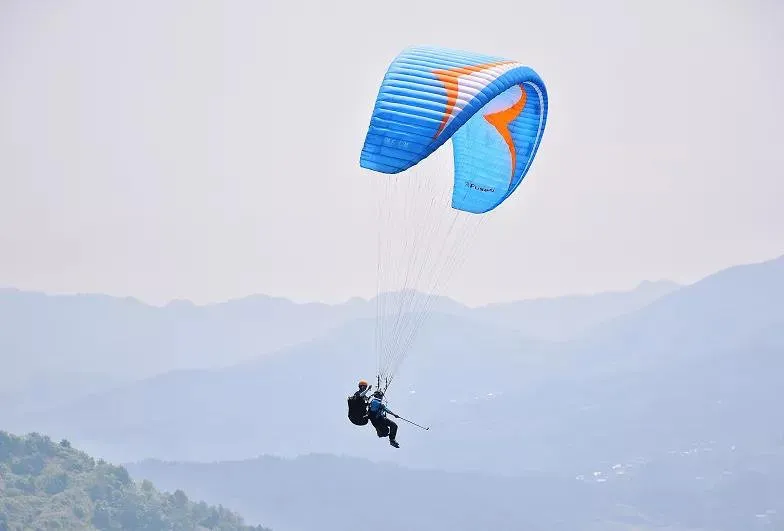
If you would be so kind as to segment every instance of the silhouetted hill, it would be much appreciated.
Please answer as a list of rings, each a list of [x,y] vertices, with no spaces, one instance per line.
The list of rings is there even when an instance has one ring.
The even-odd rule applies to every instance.
[[[374,375],[376,358],[366,347],[372,344],[373,320],[356,320],[318,339],[241,365],[220,370],[184,371],[167,374],[45,412],[14,419],[20,430],[38,429],[73,439],[115,459],[134,460],[150,456],[168,459],[230,459],[262,454],[293,455],[320,451],[376,459],[391,459],[408,465],[514,473],[534,469],[573,473],[576,469],[622,459],[633,459],[710,440],[756,448],[768,447],[777,435],[777,415],[784,336],[782,259],[727,270],[668,295],[579,339],[559,344],[531,341],[514,332],[455,315],[435,314],[423,332],[390,393],[391,408],[434,428],[426,433],[401,422],[401,449],[392,451],[368,429],[353,427],[345,418],[345,396],[353,390],[357,378]]]
[[[690,359],[637,371],[625,370],[612,374],[552,378],[547,383],[516,391],[495,400],[483,400],[457,408],[448,408],[437,418],[423,420],[438,423],[431,438],[419,443],[416,455],[408,455],[408,463],[420,466],[451,467],[458,463],[463,467],[500,473],[513,473],[533,469],[572,472],[585,468],[654,457],[668,451],[684,451],[695,445],[721,444],[725,447],[736,446],[741,453],[772,450],[777,447],[784,431],[780,421],[781,375],[784,370],[784,351],[780,348],[756,346],[751,343],[748,349],[719,351],[708,357]],[[483,448],[483,452],[472,452],[471,448]]]
[[[21,438],[0,430],[0,530],[40,529],[93,529],[97,530],[126,529],[155,531],[173,530],[270,531],[266,528],[245,525],[241,517],[223,508],[190,501],[183,491],[175,487],[172,494],[158,492],[148,480],[135,484],[124,467],[111,465],[72,448],[66,439],[55,445],[48,437],[33,433]]]
[[[613,318],[635,311],[662,297],[679,289],[680,285],[666,280],[656,282],[644,282],[631,291],[608,292],[589,295],[576,295],[551,298],[525,300],[510,303],[492,304],[478,308],[474,313],[477,319],[517,331],[528,337],[553,340],[562,340],[569,339]]]
[[[438,443],[452,439],[461,440],[457,453],[469,448],[491,448],[495,451],[480,455],[467,453],[463,464],[485,470],[574,467],[649,456],[665,450],[679,450],[710,441],[755,450],[774,447],[783,432],[778,418],[782,394],[780,381],[784,368],[784,257],[768,262],[730,268],[664,297],[638,311],[616,319],[571,342],[561,352],[562,370],[532,385],[522,386],[498,401],[478,401],[470,407],[445,409],[439,420],[443,438],[421,452],[436,466],[456,461],[457,456],[438,452]]]
[[[186,301],[175,301],[163,307],[150,306],[132,298],[120,298],[101,295],[49,295],[0,288],[0,362],[4,362],[2,405],[7,408],[23,406],[28,409],[50,404],[48,397],[40,394],[42,379],[48,379],[47,387],[57,385],[56,393],[61,400],[89,392],[99,392],[117,384],[173,370],[226,367],[317,338],[356,319],[375,319],[377,304],[375,300],[352,299],[342,304],[295,303],[286,299],[256,295],[223,303],[198,306]],[[472,309],[445,297],[437,298],[433,311],[511,328],[528,337],[561,339],[611,317],[642,306],[676,287],[668,283],[642,284],[634,291],[590,296],[557,298],[501,304]],[[392,311],[397,307],[392,301],[402,295],[394,293],[383,295]]]
[[[343,326],[321,339],[230,368],[172,372],[102,393],[41,413],[20,415],[6,421],[20,430],[40,429],[70,437],[96,452],[125,460],[149,456],[197,459],[254,455],[259,453],[286,454],[317,451],[363,453],[368,446],[366,438],[356,438],[356,431],[346,430],[345,395],[354,391],[358,377],[372,378],[376,368],[376,356],[367,346],[372,345],[375,320],[359,321]],[[512,333],[455,316],[434,314],[398,376],[404,382],[394,396],[394,406],[425,416],[440,410],[447,399],[467,401],[478,393],[497,391],[534,379],[538,373],[529,369],[550,360],[518,353],[546,348]],[[507,372],[508,367],[519,367],[516,372]],[[381,456],[375,444],[372,453]]]
[[[252,519],[257,514],[275,528],[297,531],[316,529],[335,531],[350,529],[358,522],[369,522],[378,531],[408,530],[413,531],[474,531],[481,528],[502,531],[539,530],[633,531],[674,530],[728,531],[774,529],[784,523],[784,499],[780,495],[784,486],[784,447],[773,453],[742,456],[727,446],[702,446],[662,455],[654,460],[620,463],[589,469],[569,478],[537,473],[514,477],[407,469],[387,464],[375,464],[355,459],[316,455],[287,460],[267,457],[233,462],[201,463],[147,461],[126,465],[134,477],[151,479],[162,486],[187,485],[189,491],[213,503],[231,504]]]
[[[593,486],[572,480],[538,477],[515,479],[431,471],[415,471],[385,464],[374,464],[358,460],[321,455],[313,455],[289,461],[267,457],[251,460],[210,464],[145,462],[127,465],[137,478],[153,478],[163,484],[183,482],[198,490],[199,496],[231,500],[232,505],[249,509],[265,516],[273,527],[293,531],[316,529],[331,531],[350,529],[358,522],[366,522],[378,531],[406,530],[411,531],[439,530],[470,531],[481,529],[509,530],[579,530],[610,509]],[[276,480],[274,485],[266,486],[263,478]],[[228,477],[235,478],[232,487],[224,480]]]
[[[68,373],[83,371],[128,379],[148,376],[177,368],[201,368],[227,366],[279,348],[304,341],[362,314],[365,303],[355,299],[337,307],[324,304],[297,304],[285,299],[262,296],[254,296],[213,305],[197,306],[185,301],[176,301],[163,307],[149,306],[134,299],[92,295],[55,296],[11,290],[0,290],[0,347],[3,358],[16,361],[5,376],[34,378],[39,371]]]
[[[784,266],[784,256],[765,262],[731,267],[708,277],[699,282],[662,297],[638,311],[614,318],[575,338],[575,351],[582,353],[585,360],[595,361],[605,359],[601,364],[614,371],[626,364],[639,370],[642,364],[668,363],[671,358],[686,359],[732,348],[744,348],[763,333],[770,336],[784,337]]]

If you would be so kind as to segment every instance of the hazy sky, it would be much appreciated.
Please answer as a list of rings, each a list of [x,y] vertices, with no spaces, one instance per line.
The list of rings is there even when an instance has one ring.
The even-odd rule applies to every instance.
[[[389,62],[405,46],[422,44],[452,47],[513,58],[536,69],[549,87],[550,115],[540,152],[522,186],[490,219],[468,249],[467,259],[449,293],[467,303],[631,287],[646,278],[690,281],[731,264],[770,258],[784,253],[784,3],[776,0],[558,1],[284,1],[0,1],[0,285],[60,292],[86,291],[135,296],[157,304],[175,297],[205,302],[258,293],[331,301],[375,294],[377,223],[375,189],[357,163],[378,86]]]

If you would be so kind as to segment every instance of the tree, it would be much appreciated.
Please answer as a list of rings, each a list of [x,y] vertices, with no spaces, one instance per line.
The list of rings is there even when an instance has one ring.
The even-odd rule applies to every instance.
[[[182,530],[211,529],[225,531],[249,531],[256,528],[244,525],[241,517],[227,510],[190,501],[186,493],[178,489],[171,494],[161,494],[148,479],[137,485],[124,467],[110,464],[93,458],[75,449],[64,439],[55,445],[49,437],[35,433],[19,437],[0,431],[0,469],[3,488],[0,488],[0,531],[11,529],[83,529],[92,526],[99,529]]]

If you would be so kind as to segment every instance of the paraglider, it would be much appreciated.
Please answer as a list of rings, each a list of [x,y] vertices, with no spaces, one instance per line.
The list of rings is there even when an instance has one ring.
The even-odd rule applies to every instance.
[[[474,232],[485,218],[515,192],[529,171],[540,144],[547,120],[548,104],[546,87],[536,71],[516,61],[476,53],[430,47],[415,47],[404,50],[390,64],[379,89],[360,156],[360,167],[381,176],[380,183],[376,340],[376,352],[378,357],[377,390],[383,397],[437,297],[438,292],[457,267],[463,251],[471,244]],[[453,163],[447,171],[415,175],[419,163],[431,161],[433,152],[452,139]]]
[[[368,422],[368,401],[366,394],[371,388],[365,380],[359,380],[358,385],[359,389],[352,395],[348,397],[348,417],[351,422],[356,425],[366,425]]]
[[[387,413],[397,418],[399,416],[386,407],[383,402],[384,394],[381,390],[377,390],[373,394],[368,407],[368,414],[370,421],[376,430],[379,438],[388,437],[390,445],[396,448],[400,447],[396,440],[396,436],[398,428],[397,424],[388,418]]]

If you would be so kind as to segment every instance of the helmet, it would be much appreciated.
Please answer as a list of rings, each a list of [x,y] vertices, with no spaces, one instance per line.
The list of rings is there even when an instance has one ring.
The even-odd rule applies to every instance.
[[[378,390],[374,392],[372,396],[373,396],[380,399],[381,398],[383,398],[384,394],[381,390]]]
[[[358,384],[360,388],[367,387],[368,385],[367,381],[363,380],[365,379],[360,379],[362,380],[359,380]]]

